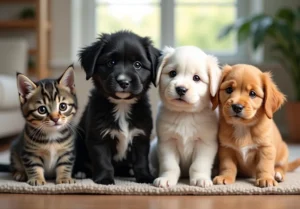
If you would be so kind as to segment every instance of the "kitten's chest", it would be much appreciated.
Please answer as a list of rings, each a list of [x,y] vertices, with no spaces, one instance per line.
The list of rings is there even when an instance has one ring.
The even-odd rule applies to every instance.
[[[43,159],[44,165],[44,171],[46,176],[51,177],[55,175],[55,169],[59,155],[60,156],[62,152],[62,147],[58,144],[52,144],[44,147],[43,148],[40,154],[41,158]]]

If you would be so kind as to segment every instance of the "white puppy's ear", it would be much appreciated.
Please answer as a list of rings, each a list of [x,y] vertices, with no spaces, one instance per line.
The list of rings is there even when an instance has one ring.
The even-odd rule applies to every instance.
[[[162,51],[162,54],[160,58],[159,57],[159,62],[157,70],[157,74],[156,79],[155,86],[159,86],[158,85],[160,78],[162,70],[166,64],[171,55],[174,53],[175,49],[171,47],[166,46]]]
[[[218,61],[216,57],[209,55],[207,56],[208,72],[209,76],[210,90],[211,96],[214,97],[218,91],[221,75],[221,69],[220,69]]]

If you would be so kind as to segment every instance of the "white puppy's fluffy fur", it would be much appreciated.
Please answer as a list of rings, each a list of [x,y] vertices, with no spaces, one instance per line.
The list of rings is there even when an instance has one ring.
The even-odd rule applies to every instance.
[[[159,170],[158,177],[154,180],[154,185],[160,187],[170,187],[176,185],[180,176],[186,177],[190,176],[190,185],[205,187],[212,185],[211,176],[211,172],[215,156],[217,152],[217,142],[218,120],[217,112],[211,110],[211,99],[217,93],[221,72],[216,58],[206,54],[197,47],[189,46],[185,46],[174,49],[167,46],[163,51],[158,70],[158,77],[156,83],[159,84],[159,93],[162,102],[159,109],[157,120],[157,131],[158,141],[154,141],[151,146],[150,157],[151,167]],[[176,90],[179,86],[188,89],[185,95],[180,97]],[[176,71],[176,77],[170,76],[170,71]],[[193,80],[195,75],[200,76],[200,81]]]

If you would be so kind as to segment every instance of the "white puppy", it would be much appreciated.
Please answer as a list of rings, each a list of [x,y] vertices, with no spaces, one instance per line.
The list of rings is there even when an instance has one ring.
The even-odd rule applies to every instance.
[[[221,76],[221,72],[216,58],[206,54],[197,47],[189,46],[185,46],[174,49],[167,46],[164,50],[158,69],[158,76],[156,82],[159,86],[159,92],[162,103],[159,109],[157,120],[157,131],[158,141],[152,143],[150,155],[151,167],[157,167],[156,156],[158,156],[159,172],[159,177],[155,179],[154,185],[158,187],[170,187],[176,185],[180,176],[185,177],[190,177],[190,185],[205,187],[212,185],[211,176],[211,172],[218,145],[217,144],[218,119],[217,112],[211,110],[211,97],[214,97],[218,89],[218,84]]]

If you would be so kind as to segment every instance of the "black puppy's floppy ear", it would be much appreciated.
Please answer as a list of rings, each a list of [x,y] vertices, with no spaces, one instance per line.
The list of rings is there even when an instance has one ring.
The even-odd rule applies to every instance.
[[[79,53],[79,60],[83,69],[85,70],[86,76],[86,80],[88,80],[93,76],[96,63],[96,62],[104,46],[108,43],[110,35],[108,34],[102,33],[104,34],[101,34],[97,41],[93,43],[89,46],[83,48]]]
[[[157,71],[158,59],[161,53],[160,50],[159,50],[154,47],[152,42],[150,38],[146,37],[144,38],[143,39],[144,45],[146,49],[148,59],[150,60],[151,64],[151,80],[155,87],[156,87],[156,83],[155,83],[157,75]]]

